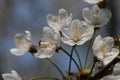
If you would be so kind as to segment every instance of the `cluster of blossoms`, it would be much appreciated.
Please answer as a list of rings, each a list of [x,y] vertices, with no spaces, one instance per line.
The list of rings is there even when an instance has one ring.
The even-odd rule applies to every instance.
[[[44,27],[43,30],[43,36],[40,40],[39,42],[39,46],[36,46],[32,44],[31,35],[30,31],[25,31],[26,34],[16,34],[14,40],[15,38],[16,47],[18,48],[14,48],[10,50],[11,53],[18,56],[24,55],[25,53],[30,52],[34,56],[37,58],[45,58],[49,60],[51,62],[49,58],[51,57],[60,50],[64,51],[70,58],[69,70],[68,71],[68,76],[65,76],[60,72],[62,76],[62,79],[60,80],[98,80],[96,79],[105,80],[120,80],[120,63],[118,63],[120,60],[118,60],[119,58],[119,51],[118,47],[115,47],[114,44],[114,38],[112,37],[105,37],[103,38],[99,35],[96,37],[93,43],[93,45],[92,43],[94,36],[95,32],[101,27],[106,25],[110,20],[112,15],[110,10],[106,8],[106,1],[104,0],[83,0],[91,4],[95,4],[91,7],[93,8],[84,8],[82,12],[82,15],[84,19],[84,21],[82,21],[78,19],[73,19],[73,15],[71,14],[69,15],[65,9],[60,9],[57,16],[52,14],[48,14],[46,18],[47,18],[47,20],[49,27]],[[89,46],[88,51],[88,53],[85,55],[87,56],[89,52],[89,48],[92,46],[93,55],[92,60],[93,62],[89,65],[93,65],[92,67],[86,68],[86,66],[83,67],[85,68],[82,68],[83,66],[80,60],[79,58],[80,63],[81,66],[78,65],[76,61],[73,57],[72,54],[74,49],[76,52],[76,47],[82,45],[88,41],[91,40],[90,43],[91,46]],[[7,73],[2,75],[4,79],[5,80],[22,80],[19,76],[15,70],[11,71],[12,74]],[[71,60],[73,60],[77,67],[79,72],[71,72],[70,70],[71,64]],[[71,54],[65,50],[61,44],[61,42],[70,46],[72,46]],[[104,73],[104,76],[102,73],[99,77],[99,75],[95,74],[96,75],[90,75],[97,69],[98,69],[98,73],[98,74],[102,72],[99,72],[99,71],[103,71]],[[96,63],[99,65],[96,69],[95,67]],[[110,74],[111,73],[107,73],[112,70],[113,69],[112,73]],[[103,70],[105,69],[107,70],[105,73]],[[86,61],[87,59],[89,57],[86,57]],[[85,60],[85,65],[87,64]],[[31,79],[34,80],[38,80],[36,79]],[[79,57],[79,53],[77,56]],[[113,63],[117,63],[116,65]],[[54,64],[53,64],[53,65],[57,66]],[[117,58],[117,62],[116,60]]]

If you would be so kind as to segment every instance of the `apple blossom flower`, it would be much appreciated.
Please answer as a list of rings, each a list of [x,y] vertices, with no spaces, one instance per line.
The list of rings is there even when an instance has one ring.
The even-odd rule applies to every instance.
[[[84,43],[92,38],[94,31],[93,27],[92,27],[85,22],[83,21],[81,21],[77,19],[76,19],[72,21],[70,26],[66,28],[63,28],[62,31],[63,37],[61,38],[62,42],[71,46],[77,45],[81,45],[84,44]]]
[[[85,8],[83,9],[82,14],[84,19],[88,24],[93,25],[95,26],[93,27],[101,27],[107,24],[110,20],[112,15],[110,10],[106,8],[105,9],[101,9],[96,5],[95,5],[91,8],[93,9]]]
[[[120,63],[118,63],[114,66],[113,71],[114,72],[110,75],[108,75],[102,78],[101,80],[120,80]]]
[[[120,75],[109,75],[104,77],[100,80],[120,80]]]
[[[72,20],[72,14],[68,15],[67,11],[66,10],[62,8],[63,9],[59,9],[58,14],[58,16],[52,14],[48,14],[47,17],[47,21],[49,26],[51,27],[57,32],[61,31],[61,28],[66,26],[70,24]]]
[[[97,36],[93,44],[93,45],[92,49],[94,54],[97,58],[99,60],[102,62],[103,62],[104,65],[106,65],[110,62],[116,57],[117,57],[118,53],[119,55],[119,50],[117,48],[113,48],[114,44],[114,39],[111,37],[107,37],[103,38],[99,35],[100,36]]]
[[[113,74],[116,75],[120,75],[120,63],[118,63],[114,66],[113,70]]]
[[[96,4],[104,0],[83,0],[86,2],[92,4]]]
[[[60,35],[53,30],[52,28],[48,27],[44,27],[43,32],[43,38],[41,38],[40,43],[40,50],[38,50],[38,52],[34,55],[38,58],[49,58],[56,53],[57,48],[59,47]]]
[[[21,78],[15,70],[12,70],[11,73],[8,73],[2,74],[3,79],[6,80],[23,80]]]
[[[10,49],[10,52],[15,55],[19,56],[23,55],[27,52],[28,52],[31,46],[32,46],[31,39],[31,33],[29,31],[25,31],[26,34],[22,34],[20,33],[16,34],[14,38],[15,42],[17,48],[14,48]]]

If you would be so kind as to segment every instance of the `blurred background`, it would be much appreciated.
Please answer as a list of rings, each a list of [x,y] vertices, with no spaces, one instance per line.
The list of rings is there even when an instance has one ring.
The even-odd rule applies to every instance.
[[[12,48],[16,47],[14,43],[14,35],[18,33],[24,33],[25,30],[29,30],[32,34],[32,42],[36,45],[38,45],[38,42],[42,36],[42,30],[44,26],[49,26],[47,25],[46,16],[49,12],[50,13],[57,15],[59,9],[61,8],[65,8],[68,12],[68,13],[72,13],[74,18],[79,18],[77,19],[83,20],[81,12],[83,8],[92,6],[86,3],[82,0],[0,0],[0,80],[2,80],[1,74],[10,72],[12,70],[16,70],[21,77],[25,80],[29,80],[34,77],[41,75],[44,75],[49,76],[47,75],[54,76],[60,78],[61,78],[60,74],[59,73],[53,65],[46,60],[44,59],[38,59],[28,53],[22,56],[16,56],[11,54],[9,50]],[[117,27],[118,32],[120,35],[120,27],[119,29],[120,23],[120,4],[120,0],[107,0],[109,9],[111,9],[113,16],[113,20]],[[55,54],[52,58],[55,62],[62,70],[65,74],[68,67],[69,57],[60,51],[59,54]],[[104,27],[103,26],[100,30],[96,35],[100,34],[103,36],[113,36],[114,34],[111,27],[111,25],[110,23]],[[86,50],[87,45],[88,47],[89,40],[85,45],[78,47],[81,59],[82,59],[82,63],[84,61],[84,57]],[[76,71],[77,70],[75,65],[73,63],[72,65],[72,71]],[[64,45],[65,48],[69,51],[70,51],[71,47]],[[75,54],[74,57],[76,58]]]

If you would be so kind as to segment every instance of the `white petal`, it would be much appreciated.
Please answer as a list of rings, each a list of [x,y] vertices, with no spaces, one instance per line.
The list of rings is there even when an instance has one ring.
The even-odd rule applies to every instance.
[[[76,43],[72,40],[65,37],[62,37],[61,39],[63,43],[67,44],[71,46],[74,46]]]
[[[61,20],[62,19],[66,19],[68,16],[68,14],[66,10],[62,8],[62,9],[59,10],[58,14]]]
[[[83,0],[86,2],[92,4],[96,4],[100,2],[100,1],[104,1],[102,0]]]
[[[70,39],[71,37],[71,32],[69,28],[63,28],[62,31],[62,35],[65,37]]]
[[[52,45],[51,47],[46,48],[42,48],[34,55],[38,58],[48,58],[52,57],[55,53],[55,49]]]
[[[31,40],[31,32],[29,31],[25,31],[26,35],[26,38],[29,40]]]
[[[78,19],[74,19],[72,22],[70,27],[71,31],[76,27],[80,28],[83,27],[82,22]]]
[[[8,73],[2,74],[3,79],[6,80],[22,80],[19,75],[18,75],[16,71],[12,71],[12,74]]]
[[[105,58],[103,60],[104,65],[106,65],[111,62],[114,58],[118,56],[119,52],[119,50],[115,48],[114,47],[110,53],[106,53]]]
[[[86,41],[90,40],[93,36],[94,30],[93,26],[88,25],[83,22],[85,25],[82,26],[85,26],[81,28],[81,35],[82,33],[80,41],[78,41],[78,44],[81,45],[85,43]]]
[[[110,75],[103,77],[103,79],[101,80],[120,80],[120,75],[116,76],[112,75]]]
[[[50,14],[48,14],[47,17],[47,21],[49,26],[53,28],[56,32],[59,32],[61,29],[61,24],[59,18],[57,16]]]
[[[113,74],[116,75],[120,75],[120,63],[117,63],[114,67]]]
[[[92,12],[92,10],[91,12],[89,8],[84,8],[82,12],[83,17],[85,20],[87,22],[91,24],[92,24],[93,19]]]
[[[102,60],[103,58],[103,54],[100,50],[100,43],[102,39],[102,38],[99,34],[95,39],[95,41],[94,41],[92,49],[94,54],[98,59],[98,60]]]
[[[110,10],[108,9],[101,9],[99,12],[100,19],[99,20],[100,22],[99,23],[101,24],[96,26],[99,27],[106,25],[110,20],[112,16],[112,14]]]
[[[19,80],[15,78],[17,77],[15,77],[11,74],[2,74],[3,79],[6,80]]]
[[[15,55],[18,56],[24,55],[27,51],[22,51],[16,48],[12,48],[14,49],[10,49],[10,52]]]
[[[26,51],[30,49],[28,48],[30,48],[32,44],[30,40],[28,40],[24,34],[16,34],[15,37],[15,41],[17,48],[21,50],[22,51]]]
[[[110,20],[112,15],[110,11],[111,10],[105,9],[101,9],[96,5],[95,5],[91,8],[93,9],[85,8],[83,9],[82,13],[83,17],[85,20],[87,22],[92,25],[95,25],[95,27],[100,27],[106,25]],[[97,12],[98,16],[97,23],[99,24],[94,24],[96,20],[95,21],[95,16]]]
[[[104,43],[112,48],[114,44],[114,39],[111,37],[107,37],[103,38],[102,42],[103,40],[103,44]]]
[[[21,78],[15,70],[12,70],[11,73],[15,76],[17,76],[15,77],[19,80],[23,80]]]
[[[71,13],[70,16],[68,16],[65,23],[67,23],[65,24],[69,26],[72,20],[73,16]]]
[[[43,30],[43,36],[44,38],[54,40],[59,42],[60,38],[60,34],[55,32],[52,28],[48,27],[44,27]]]
[[[102,38],[99,34],[95,39],[94,44],[93,42],[93,47],[92,48],[94,53],[97,53],[95,52],[94,51],[99,48],[101,40],[102,40]]]

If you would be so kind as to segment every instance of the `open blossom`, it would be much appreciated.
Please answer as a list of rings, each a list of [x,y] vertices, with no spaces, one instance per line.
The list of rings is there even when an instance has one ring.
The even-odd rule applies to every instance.
[[[114,66],[113,71],[114,76],[115,75],[119,75],[120,77],[120,63],[118,63]]]
[[[56,50],[59,46],[60,37],[59,39],[60,35],[53,30],[52,28],[48,27],[44,27],[43,32],[43,38],[41,38],[40,42],[39,46],[40,44],[40,50],[38,50],[38,52],[34,55],[38,58],[49,58],[56,53]]]
[[[31,39],[31,33],[29,31],[25,31],[26,34],[22,34],[20,33],[16,34],[14,38],[15,42],[17,48],[14,48],[10,49],[10,52],[13,54],[18,56],[23,55],[27,52],[28,52],[31,46],[32,46]]]
[[[97,36],[94,42],[92,49],[94,54],[98,59],[99,60],[102,62],[103,62],[104,65],[106,65],[110,62],[119,54],[119,50],[117,48],[113,48],[114,44],[114,39],[111,37],[107,37],[103,38],[99,35],[100,36]]]
[[[102,78],[101,80],[120,80],[120,63],[118,63],[114,66],[113,71],[114,72],[110,75],[108,75]]]
[[[110,20],[112,15],[109,9],[105,8],[104,9],[100,9],[97,5],[95,5],[91,8],[93,9],[85,8],[84,7],[82,14],[83,12],[82,16],[83,14],[83,17],[88,24],[93,25],[96,27],[101,27],[107,24]]]
[[[66,10],[62,8],[62,10],[61,8],[58,12],[58,16],[52,14],[48,14],[47,17],[47,21],[49,26],[51,27],[57,32],[61,31],[61,28],[66,26],[70,24],[72,20],[72,14],[68,15],[67,11]]]
[[[86,2],[92,4],[96,4],[104,0],[83,0]]]
[[[15,70],[12,70],[11,73],[8,73],[2,74],[3,79],[6,80],[23,80],[21,78]]]
[[[66,28],[63,28],[62,31],[63,37],[61,38],[62,42],[71,46],[77,45],[81,45],[84,44],[84,43],[92,38],[94,31],[93,27],[92,27],[83,21],[81,21],[77,19],[76,19],[74,20],[73,20],[70,26]]]
[[[104,77],[100,80],[120,80],[120,75],[109,75]]]

